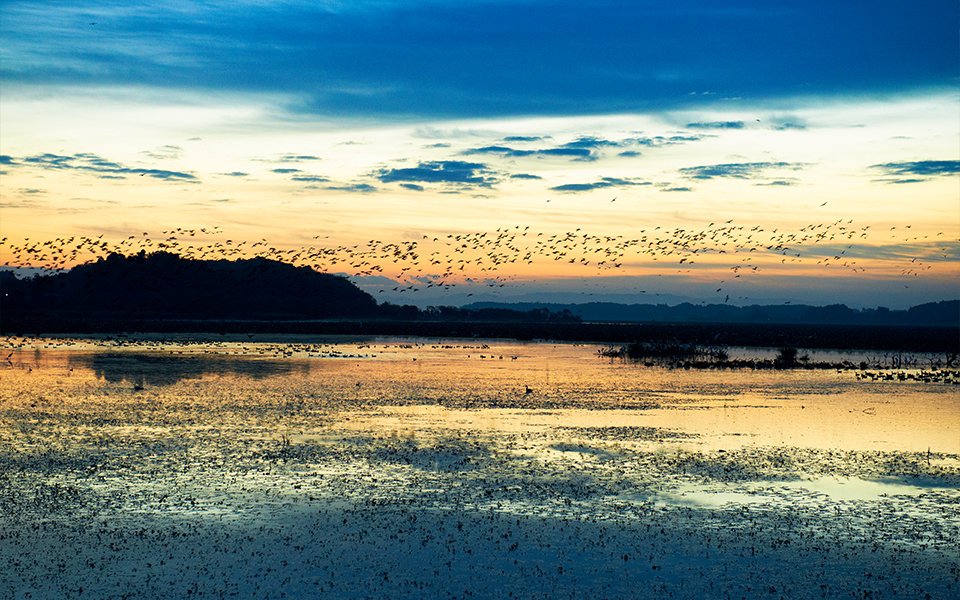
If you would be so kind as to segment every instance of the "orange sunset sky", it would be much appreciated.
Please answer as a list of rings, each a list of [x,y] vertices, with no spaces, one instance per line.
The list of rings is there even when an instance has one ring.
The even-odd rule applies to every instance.
[[[711,3],[600,3],[590,8],[559,2],[172,3],[161,11],[148,4],[6,2],[0,9],[3,53],[0,57],[0,262],[10,267],[65,268],[109,253],[166,250],[197,258],[266,256],[349,276],[379,300],[424,305],[494,300],[831,304],[899,307],[960,297],[960,120],[957,63],[956,3],[922,2],[906,13],[898,3],[871,4],[871,17],[828,3],[777,3],[713,10]]]

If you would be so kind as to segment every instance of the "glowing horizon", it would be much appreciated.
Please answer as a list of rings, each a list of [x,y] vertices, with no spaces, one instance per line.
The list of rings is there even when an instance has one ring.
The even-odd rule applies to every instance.
[[[948,5],[936,2],[910,16],[931,42],[928,56],[897,38],[868,46],[891,61],[886,73],[843,51],[804,64],[814,39],[793,39],[784,60],[797,60],[792,75],[756,52],[744,55],[734,37],[717,42],[724,53],[765,78],[707,76],[704,55],[680,50],[666,60],[677,72],[668,77],[654,65],[589,52],[578,55],[567,87],[555,87],[571,39],[550,32],[559,56],[536,54],[542,70],[517,79],[511,66],[499,74],[456,58],[462,41],[431,38],[432,27],[448,18],[470,38],[464,15],[524,14],[529,6],[467,3],[460,8],[416,5],[409,44],[391,48],[400,53],[430,52],[436,81],[396,64],[388,74],[373,63],[386,55],[358,53],[355,63],[325,61],[325,53],[342,51],[322,39],[292,35],[290,20],[302,17],[333,28],[373,20],[381,25],[359,27],[357,44],[381,38],[390,14],[407,14],[402,5],[309,8],[298,4],[247,5],[232,13],[223,31],[207,25],[224,7],[181,3],[167,15],[107,3],[60,8],[55,19],[41,5],[16,1],[3,7],[3,38],[11,46],[0,66],[5,88],[0,101],[0,263],[11,266],[68,268],[107,251],[168,250],[195,257],[267,256],[349,276],[378,299],[422,304],[469,301],[466,293],[511,299],[535,297],[646,299],[645,294],[742,304],[765,300],[901,307],[960,296],[960,121],[954,64],[956,33],[940,30],[939,15]],[[621,17],[670,24],[734,20],[693,3],[674,14],[604,5],[586,19],[584,36],[652,48],[609,25]],[[42,258],[23,248],[73,237],[99,239],[99,252]],[[474,24],[510,30],[484,50],[496,54],[524,44],[522,31],[496,20]],[[245,25],[264,20],[265,37],[286,45],[289,52],[261,54]],[[785,28],[782,14],[757,8],[732,23]],[[891,3],[869,33],[897,31],[902,19]],[[416,242],[418,258],[399,260],[384,248]],[[237,63],[260,75],[260,83],[230,75]],[[544,240],[571,245],[559,261]],[[190,235],[159,247],[176,229],[196,231]],[[814,19],[813,13],[796,7],[789,18]],[[68,34],[69,43],[48,41],[50,31]],[[458,235],[478,247],[457,248],[450,242]],[[236,249],[217,255],[228,238]],[[164,27],[181,34],[154,37]],[[864,38],[829,43],[863,45]],[[578,9],[566,6],[560,12],[573,18]],[[235,55],[221,50],[237,43]]]

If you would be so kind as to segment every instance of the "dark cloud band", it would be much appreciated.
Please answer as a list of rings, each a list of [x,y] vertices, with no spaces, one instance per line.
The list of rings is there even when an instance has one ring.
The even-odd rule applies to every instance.
[[[148,176],[152,178],[175,182],[195,182],[199,181],[195,175],[187,172],[129,167],[117,162],[111,161],[91,153],[79,153],[71,155],[60,155],[49,153],[25,157],[18,160],[8,156],[3,164],[31,166],[46,169],[79,171],[95,173],[102,178],[124,178],[128,175]]]

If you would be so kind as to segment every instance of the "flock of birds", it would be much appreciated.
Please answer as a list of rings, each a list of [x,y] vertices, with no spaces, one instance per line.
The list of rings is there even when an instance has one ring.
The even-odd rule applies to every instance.
[[[746,274],[800,264],[862,272],[867,269],[852,256],[860,253],[857,246],[870,243],[871,225],[856,225],[852,220],[838,219],[832,222],[810,224],[795,230],[740,225],[731,220],[697,229],[651,227],[639,229],[633,236],[592,234],[579,228],[561,233],[536,232],[529,226],[502,227],[493,232],[483,231],[430,236],[399,241],[370,240],[355,244],[322,245],[329,236],[315,236],[309,245],[275,244],[264,238],[254,241],[228,238],[222,228],[173,228],[156,235],[145,230],[121,239],[77,235],[41,241],[0,239],[0,255],[8,267],[30,267],[44,273],[54,273],[116,253],[124,255],[162,251],[197,260],[231,260],[260,257],[332,273],[345,273],[359,280],[382,276],[380,292],[414,292],[429,288],[449,289],[459,285],[499,287],[530,274],[555,262],[574,274],[628,274],[638,266],[646,271],[654,265],[661,274],[707,268],[714,274],[726,272],[715,280],[717,295],[731,300],[725,286]],[[909,280],[931,269],[932,246],[946,259],[949,248],[942,232],[932,235],[912,234],[910,225],[889,228],[885,239],[906,231],[895,243],[927,248],[922,256],[901,256],[900,276]]]

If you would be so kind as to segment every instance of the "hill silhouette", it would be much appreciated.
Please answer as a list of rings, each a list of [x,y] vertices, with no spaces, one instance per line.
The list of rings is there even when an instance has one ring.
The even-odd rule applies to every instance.
[[[0,272],[0,332],[13,335],[24,332],[115,333],[123,331],[396,335],[428,337],[495,337],[621,343],[674,341],[697,344],[819,348],[863,348],[908,351],[958,351],[960,301],[929,303],[902,312],[883,309],[854,310],[842,305],[822,307],[797,305],[735,307],[711,305],[533,304],[476,304],[458,308],[380,304],[345,278],[264,258],[233,260],[195,260],[163,252],[148,254],[129,255],[114,254],[63,273],[18,280],[11,272]]]
[[[194,260],[163,252],[148,254],[143,252],[130,256],[113,254],[96,262],[78,266],[64,273],[19,281],[5,273],[2,281],[4,293],[3,311],[5,315],[32,314],[55,314],[59,316],[164,317],[189,318],[313,318],[362,317],[376,315],[378,308],[376,301],[343,277],[321,273],[308,268],[262,258],[234,260]]]
[[[290,319],[377,319],[399,321],[503,321],[567,322],[580,320],[570,313],[539,308],[520,311],[508,308],[463,309],[452,307],[431,307],[423,310],[411,305],[378,304],[375,299],[342,276],[321,273],[307,266],[299,267],[267,258],[206,260],[188,259],[168,252],[144,253],[133,255],[113,254],[62,273],[18,280],[11,272],[0,272],[4,324],[24,319],[125,319],[281,320]]]

